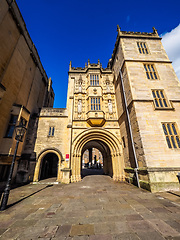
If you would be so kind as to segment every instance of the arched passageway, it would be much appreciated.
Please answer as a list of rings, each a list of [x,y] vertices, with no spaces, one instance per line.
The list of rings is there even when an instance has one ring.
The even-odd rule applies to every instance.
[[[112,166],[112,161],[109,146],[108,148],[107,144],[99,140],[94,140],[86,143],[83,147],[81,157],[82,155],[81,168],[81,177],[84,177],[88,175],[99,175],[104,174],[112,176],[113,175]],[[83,166],[84,158],[84,153],[87,152],[88,150],[88,163],[86,159],[86,165]]]
[[[49,154],[46,154],[42,160],[41,172],[40,176],[40,180],[46,179],[48,178],[57,177],[58,165],[58,158],[56,154],[52,153],[47,153]]]
[[[116,136],[110,132],[104,129],[100,128],[92,128],[84,131],[77,136],[74,140],[72,146],[72,147],[71,169],[72,169],[71,181],[74,182],[80,181],[82,177],[82,157],[84,152],[88,149],[95,148],[99,150],[102,153],[103,157],[103,168],[104,174],[106,174],[112,177],[116,181],[124,181],[124,163],[122,154],[122,146],[120,142]]]
[[[62,177],[61,168],[61,164],[62,156],[61,152],[57,149],[44,149],[39,155],[37,159],[34,175],[34,177],[33,181],[36,182],[40,180],[48,178],[54,177],[58,178],[55,180],[60,181]]]

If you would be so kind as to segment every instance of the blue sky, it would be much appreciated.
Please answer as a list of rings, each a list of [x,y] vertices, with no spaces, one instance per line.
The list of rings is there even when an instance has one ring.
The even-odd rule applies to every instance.
[[[29,33],[38,51],[41,61],[48,76],[52,78],[53,84],[53,88],[55,92],[55,100],[54,107],[66,107],[66,101],[68,78],[68,70],[70,59],[73,67],[83,67],[88,60],[95,63],[100,59],[103,67],[107,66],[108,61],[112,54],[117,34],[116,29],[118,23],[123,31],[129,31],[152,32],[153,25],[158,31],[159,35],[163,36],[164,40],[163,44],[169,46],[168,54],[171,60],[175,61],[177,66],[180,66],[180,49],[179,45],[180,39],[180,17],[179,13],[180,7],[180,0],[174,0],[169,1],[159,0],[153,0],[149,1],[141,0],[129,0],[125,1],[111,0],[90,0],[92,1],[74,0],[65,1],[59,0],[16,0],[26,24]],[[170,48],[176,38],[178,50]],[[175,52],[176,56],[172,54]]]

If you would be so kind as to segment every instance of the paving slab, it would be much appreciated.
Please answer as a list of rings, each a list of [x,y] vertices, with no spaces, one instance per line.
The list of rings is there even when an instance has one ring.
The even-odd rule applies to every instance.
[[[0,240],[16,239],[17,240],[52,239],[67,240],[112,240],[116,239],[129,240],[147,240],[180,239],[180,193],[158,193],[154,194],[126,183],[122,183],[114,182],[110,177],[102,175],[92,175],[84,178],[81,182],[68,184],[52,184],[53,180],[43,181],[43,184],[31,184],[11,190],[10,196],[7,209],[0,213]],[[51,185],[47,185],[48,181]]]

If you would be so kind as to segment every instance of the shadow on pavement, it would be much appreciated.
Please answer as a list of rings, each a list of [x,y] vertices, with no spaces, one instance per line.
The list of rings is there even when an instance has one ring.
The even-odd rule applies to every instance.
[[[36,194],[45,189],[49,187],[52,187],[54,185],[49,185],[45,187],[27,196],[23,198],[22,198],[19,200],[11,204],[7,205],[7,208],[5,209],[7,209],[17,204],[30,197]]]

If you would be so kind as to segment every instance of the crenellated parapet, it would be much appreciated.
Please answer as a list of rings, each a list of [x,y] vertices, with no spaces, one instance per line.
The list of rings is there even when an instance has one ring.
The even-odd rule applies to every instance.
[[[157,30],[157,28],[156,30],[154,26],[153,28],[153,32],[150,33],[146,32],[141,32],[125,31],[121,31],[121,29],[118,24],[117,27],[118,37],[127,37],[125,36],[130,37],[139,37],[137,38],[142,37],[156,37],[160,38],[159,37]]]
[[[115,56],[116,55],[120,40],[121,39],[125,38],[132,39],[138,39],[143,41],[147,39],[157,40],[161,40],[161,36],[160,38],[157,31],[154,26],[153,28],[153,32],[147,33],[149,32],[141,32],[125,31],[121,31],[121,29],[118,24],[117,27],[117,32],[118,32],[114,48],[112,55],[112,56],[109,60],[107,67],[108,68],[112,68],[113,64],[114,64]]]
[[[72,67],[72,63],[70,60],[69,69],[69,73],[88,73],[88,71],[93,69],[94,70],[100,70],[101,73],[111,73],[111,69],[109,67],[105,68],[102,67],[102,62],[101,64],[98,58],[98,63],[90,63],[90,61],[88,58],[88,63],[85,63],[85,67],[84,68],[82,67]]]

